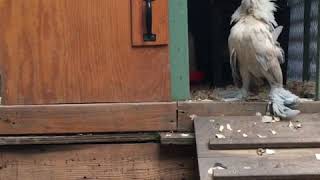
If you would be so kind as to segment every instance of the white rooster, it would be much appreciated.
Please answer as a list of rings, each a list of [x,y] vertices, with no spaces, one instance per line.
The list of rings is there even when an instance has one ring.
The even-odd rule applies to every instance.
[[[235,23],[231,30],[229,38],[230,63],[235,84],[241,89],[234,98],[228,100],[240,100],[245,99],[248,95],[249,87],[251,83],[257,82],[263,79],[267,80],[270,86],[270,92],[269,96],[272,104],[271,109],[274,115],[283,118],[291,118],[299,114],[301,111],[290,109],[299,102],[299,97],[284,89],[283,86],[283,76],[280,64],[284,62],[284,53],[277,40],[281,32],[283,27],[278,25],[273,14],[276,10],[276,5],[273,0],[243,0],[240,6],[232,16],[231,23]]]

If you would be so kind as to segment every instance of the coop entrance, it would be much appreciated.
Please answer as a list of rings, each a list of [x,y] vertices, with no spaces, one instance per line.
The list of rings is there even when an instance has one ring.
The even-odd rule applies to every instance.
[[[241,3],[241,0],[234,0],[230,1],[220,0],[204,0],[200,3],[195,0],[188,0],[189,39],[190,71],[191,94],[193,99],[215,99],[214,91],[218,89],[234,88],[229,61],[228,38],[232,25],[230,24],[231,16]],[[278,10],[275,15],[277,21],[279,25],[284,26],[284,29],[278,40],[285,52],[285,62],[282,66],[284,81],[290,90],[302,97],[314,97],[314,83],[303,83],[302,71],[303,55],[300,58],[297,53],[303,54],[304,32],[304,23],[303,19],[305,15],[302,10],[305,8],[304,1],[290,2],[287,0],[277,1]],[[313,8],[318,6],[311,3]],[[312,26],[308,28],[312,33]],[[315,73],[315,71],[310,71],[310,74]],[[312,15],[312,10],[309,14]],[[311,78],[310,80],[315,80]]]

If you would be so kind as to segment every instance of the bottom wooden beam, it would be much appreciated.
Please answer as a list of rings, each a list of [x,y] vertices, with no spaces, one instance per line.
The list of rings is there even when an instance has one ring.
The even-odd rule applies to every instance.
[[[163,147],[158,144],[150,143],[144,144],[109,144],[75,145],[31,146],[0,148],[0,179],[7,180],[35,180],[33,179],[64,180],[109,179],[125,180],[132,179],[153,179],[162,180],[177,179],[192,180],[197,179],[196,164],[196,158],[194,151],[191,147],[173,147],[169,146]]]
[[[158,131],[167,131],[176,130],[176,103],[172,102],[167,103],[130,103],[124,104],[120,103],[116,104],[83,104],[49,105],[30,105],[8,106],[0,106],[0,135],[52,134],[60,134],[91,133],[119,132]]]

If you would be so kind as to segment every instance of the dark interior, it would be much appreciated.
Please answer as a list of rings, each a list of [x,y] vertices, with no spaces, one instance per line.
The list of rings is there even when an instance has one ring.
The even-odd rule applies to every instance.
[[[190,63],[191,65],[197,67],[190,67],[192,76],[194,69],[201,72],[205,75],[203,80],[192,81],[191,85],[198,84],[206,84],[211,86],[209,87],[223,87],[232,84],[233,81],[231,76],[229,63],[228,38],[231,27],[230,22],[231,16],[240,4],[242,0],[203,0],[199,1],[195,0],[188,0],[189,26],[189,33],[191,33],[194,39],[195,63]],[[287,59],[289,34],[290,10],[287,0],[276,1],[279,8],[276,16],[278,24],[284,26],[284,30],[279,39],[282,47],[285,51]],[[283,70],[285,76],[286,73],[286,64],[283,64]],[[286,78],[284,75],[284,77],[286,83]]]

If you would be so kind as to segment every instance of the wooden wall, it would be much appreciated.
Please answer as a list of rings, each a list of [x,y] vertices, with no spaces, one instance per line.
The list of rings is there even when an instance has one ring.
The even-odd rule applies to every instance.
[[[131,27],[131,16],[139,18],[141,16],[140,11],[136,11],[129,0],[97,0],[93,1],[87,0],[0,0],[0,17],[1,21],[0,30],[0,73],[2,84],[1,94],[3,103],[8,105],[25,104],[47,104],[113,102],[150,102],[170,101],[170,78],[169,47],[162,42],[162,46],[133,47],[132,38],[132,32],[140,31]],[[153,14],[155,24],[154,30],[161,29],[157,35],[159,40],[167,40],[168,22],[167,11],[158,11]],[[155,10],[167,6],[167,1],[160,1],[155,4]],[[131,12],[136,12],[135,16]]]
[[[120,180],[137,179],[146,180],[150,179],[155,180],[193,180],[197,178],[195,157],[192,151],[193,147],[166,147],[153,143],[148,143],[144,144],[105,144],[46,146],[27,146],[21,147],[1,148],[0,153],[0,180],[57,180],[114,179]]]

